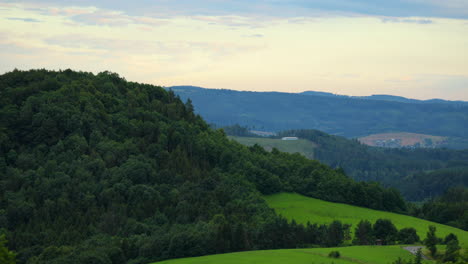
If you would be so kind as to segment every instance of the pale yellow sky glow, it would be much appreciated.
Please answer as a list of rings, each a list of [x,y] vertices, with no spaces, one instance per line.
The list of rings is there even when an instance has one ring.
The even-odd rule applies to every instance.
[[[223,88],[240,90],[299,92],[306,90],[323,91],[351,95],[390,94],[422,99],[439,98],[454,100],[468,100],[468,20],[426,17],[399,18],[365,15],[335,15],[311,17],[291,17],[224,15],[217,16],[211,15],[135,16],[119,11],[90,6],[86,7],[67,6],[49,7],[45,5],[5,3],[0,3],[0,72],[10,71],[15,68],[22,69],[38,68],[57,69],[71,68],[78,70],[97,72],[108,70],[116,72],[130,80],[165,86],[180,85],[193,85],[211,88]]]

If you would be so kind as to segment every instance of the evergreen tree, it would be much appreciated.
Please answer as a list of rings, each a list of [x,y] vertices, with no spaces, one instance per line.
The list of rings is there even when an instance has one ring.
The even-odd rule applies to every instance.
[[[369,245],[374,244],[374,240],[372,225],[368,220],[361,220],[358,224],[355,229],[354,235],[355,235],[353,242],[353,244],[358,245]]]
[[[459,250],[462,248],[460,248],[458,240],[450,240],[447,245],[445,253],[443,257],[444,262],[450,262],[448,261],[454,262],[458,259],[459,255]]]
[[[416,256],[415,254],[415,259],[414,264],[422,264],[422,251],[420,247],[417,251]]]
[[[5,235],[0,235],[0,263],[5,264],[15,264],[16,262],[16,254],[8,249],[7,244],[8,242]]]
[[[343,242],[344,238],[345,226],[340,222],[342,221],[334,220],[328,227],[327,237],[327,241],[326,246],[331,247],[339,246]]]
[[[458,239],[456,235],[452,233],[448,234],[444,239],[444,244],[448,244],[449,242],[453,240],[457,240],[458,242]]]
[[[431,225],[430,227],[429,225],[429,230],[427,233],[426,239],[424,240],[424,244],[429,250],[432,256],[435,257],[437,252],[437,247],[436,247],[438,240],[435,233],[436,231],[436,227]]]

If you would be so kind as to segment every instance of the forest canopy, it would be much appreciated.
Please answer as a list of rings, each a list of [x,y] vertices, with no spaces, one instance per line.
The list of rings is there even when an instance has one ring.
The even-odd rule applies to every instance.
[[[277,241],[295,228],[267,206],[261,195],[285,191],[294,192],[329,201],[347,203],[377,209],[398,212],[406,211],[406,203],[396,190],[383,188],[377,183],[357,182],[346,176],[342,170],[336,170],[300,155],[283,153],[276,150],[268,152],[259,146],[246,147],[228,139],[222,130],[213,130],[196,114],[190,101],[183,102],[172,92],[156,86],[129,82],[115,73],[107,72],[96,74],[86,72],[37,70],[23,71],[15,70],[0,76],[0,232],[7,236],[9,249],[18,252],[18,263],[146,263],[163,259],[251,249],[263,249],[283,247],[295,247],[304,240]],[[332,223],[321,229],[334,228],[340,223]],[[337,245],[327,240],[324,245]]]

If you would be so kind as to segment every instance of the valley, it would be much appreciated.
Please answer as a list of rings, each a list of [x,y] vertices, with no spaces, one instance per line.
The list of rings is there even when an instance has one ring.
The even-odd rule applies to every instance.
[[[359,181],[376,181],[388,186],[396,188],[410,201],[419,201],[440,195],[449,188],[459,186],[468,186],[468,151],[464,150],[434,149],[420,149],[378,148],[365,145],[356,140],[350,140],[343,137],[330,135],[316,130],[291,130],[280,132],[278,136],[269,138],[246,136],[230,136],[230,138],[242,144],[249,146],[257,144],[270,151],[274,147],[282,151],[293,153],[297,152],[309,158],[316,159],[332,167],[341,168],[352,178]],[[300,139],[296,141],[286,141],[279,139],[285,136],[295,136]]]

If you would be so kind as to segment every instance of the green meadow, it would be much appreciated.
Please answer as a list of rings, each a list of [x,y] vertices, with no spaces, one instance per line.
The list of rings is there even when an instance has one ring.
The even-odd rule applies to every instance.
[[[239,252],[169,260],[156,263],[159,264],[264,264],[281,264],[285,263],[294,264],[390,264],[398,258],[409,260],[415,257],[398,245],[392,246],[356,246],[333,248],[315,248],[268,250]],[[268,204],[278,212],[289,219],[294,219],[300,223],[329,223],[335,219],[353,225],[352,230],[361,219],[366,219],[372,222],[380,218],[390,219],[399,229],[406,227],[414,227],[417,231],[419,236],[424,240],[429,225],[437,226],[437,236],[444,237],[450,233],[456,234],[464,247],[468,246],[468,232],[458,229],[409,216],[363,208],[344,204],[327,202],[293,193],[282,193],[264,197]],[[341,255],[340,259],[329,258],[328,254],[332,251],[339,251]],[[433,261],[423,261],[427,264],[436,263]]]
[[[160,264],[264,264],[315,264],[357,264],[390,264],[399,257],[403,259],[410,259],[414,258],[410,253],[397,246],[354,246],[353,247],[331,248],[295,249],[268,250],[262,251],[252,251],[231,253],[179,259],[169,260],[157,263]],[[328,255],[330,251],[339,251],[341,255],[340,259],[329,258]],[[431,261],[426,261],[423,263],[434,263]]]
[[[305,224],[309,221],[312,223],[329,223],[335,220],[341,220],[343,223],[352,224],[352,231],[360,220],[366,219],[373,223],[379,218],[390,219],[395,225],[399,229],[406,227],[414,227],[421,239],[424,239],[430,225],[436,226],[437,230],[436,235],[439,237],[444,237],[450,233],[454,233],[458,238],[462,246],[468,246],[468,232],[452,227],[432,222],[409,216],[393,213],[375,210],[344,204],[328,202],[292,193],[282,193],[264,197],[270,207],[274,209],[278,213],[289,219],[295,219],[296,222]]]
[[[271,151],[274,147],[283,152],[294,153],[300,153],[308,158],[313,159],[314,155],[314,150],[317,146],[312,142],[308,140],[304,139],[292,140],[286,140],[266,138],[248,137],[244,137],[230,136],[228,137],[242,144],[247,146],[251,146],[257,144],[263,147],[268,151]]]

